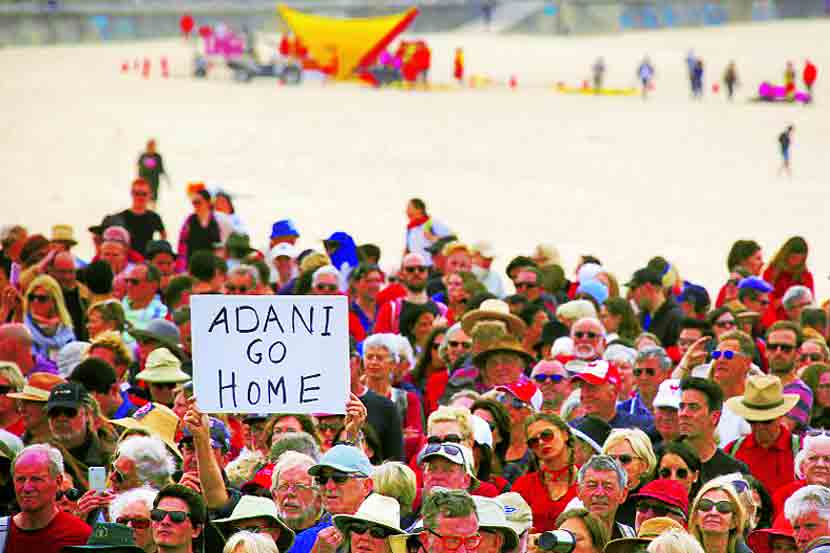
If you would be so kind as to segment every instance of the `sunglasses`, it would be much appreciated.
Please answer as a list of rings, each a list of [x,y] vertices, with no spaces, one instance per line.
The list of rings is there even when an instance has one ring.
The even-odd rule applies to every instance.
[[[817,362],[822,361],[823,357],[821,353],[816,352],[810,353],[801,354],[799,358],[801,362],[810,361]]]
[[[37,294],[33,293],[29,294],[28,298],[30,302],[41,303],[46,303],[51,301],[51,296],[47,295]]]
[[[299,483],[284,483],[279,485],[276,489],[277,492],[283,494],[287,494],[293,489],[295,493],[306,492],[310,492],[316,489],[312,486],[308,485]]]
[[[355,534],[364,535],[368,532],[370,536],[376,539],[384,539],[391,535],[391,531],[378,525],[366,522],[356,522],[348,526],[348,531]]]
[[[663,504],[645,501],[641,501],[636,504],[636,511],[644,513],[651,511],[655,516],[662,517],[670,513],[675,514],[679,514],[677,510],[669,507]]]
[[[595,332],[587,331],[574,331],[574,337],[578,339],[589,339],[593,340],[599,337],[601,335]]]
[[[674,473],[675,478],[681,479],[685,479],[689,476],[689,472],[686,468],[681,468],[674,470],[667,468],[663,468],[659,470],[659,474],[660,478],[665,479],[670,479]]]
[[[775,351],[779,350],[785,353],[790,353],[795,349],[795,345],[779,343],[767,343],[767,351]]]
[[[151,386],[161,388],[168,389],[174,389],[177,385],[177,383],[169,382],[154,383],[156,382],[152,383],[151,382]]]
[[[63,417],[70,418],[75,418],[78,414],[78,409],[76,409],[65,407],[56,407],[48,411],[48,416],[51,418]]]
[[[646,376],[653,377],[657,374],[655,369],[651,368],[634,368],[632,372],[635,377],[639,377],[645,372]]]
[[[344,426],[341,424],[333,424],[323,423],[318,425],[317,427],[320,432],[331,432],[335,433],[341,430]]]
[[[720,514],[726,514],[734,512],[734,507],[731,502],[724,500],[716,502],[709,499],[701,499],[698,504],[698,510],[701,512],[710,512],[714,507]]]
[[[170,511],[159,509],[153,509],[150,514],[152,521],[157,522],[162,522],[165,518],[169,517],[170,521],[175,524],[181,524],[190,517],[190,513],[183,511]]]
[[[560,374],[538,374],[533,376],[533,378],[537,383],[542,384],[547,380],[554,384],[557,384],[564,380],[564,376]]]
[[[418,273],[422,273],[427,271],[427,267],[425,266],[409,266],[404,268],[404,272],[411,274],[418,272]]]
[[[738,286],[739,284],[739,280],[737,279],[731,279],[726,282],[727,285]]]
[[[324,284],[323,283],[315,285],[315,289],[319,291],[336,291],[338,290],[338,286],[333,284]]]
[[[539,445],[540,441],[545,443],[549,443],[554,440],[556,436],[555,432],[551,429],[546,429],[541,432],[535,436],[527,440],[527,444],[531,449],[535,448]]]
[[[454,341],[450,340],[452,341],[448,341],[448,346],[452,348],[456,348],[463,347],[463,349],[470,349],[472,345],[471,342],[461,341]]]
[[[514,396],[510,394],[499,394],[497,398],[499,402],[507,407],[511,407],[518,410],[523,409],[528,407],[527,403]]]
[[[619,455],[609,455],[618,461],[622,466],[627,466],[635,460],[635,457],[629,454],[623,454]]]
[[[463,456],[462,451],[459,446],[454,445],[450,443],[440,443],[442,444],[431,443],[425,447],[423,452],[423,456],[430,455],[442,451],[452,456]]]
[[[425,530],[431,534],[441,539],[444,549],[451,551],[458,550],[463,544],[466,550],[475,550],[480,546],[482,539],[481,535],[477,533],[473,535],[464,537],[460,536],[452,536],[440,534],[431,529],[427,528]]]
[[[711,352],[711,358],[715,360],[719,359],[722,357],[726,360],[732,360],[736,356],[741,354],[741,353],[728,350],[720,351],[722,350],[715,350]]]
[[[441,344],[441,342],[434,342],[430,345],[433,350],[437,350],[440,348]]]
[[[520,282],[515,284],[515,288],[518,290],[525,289],[532,289],[538,287],[538,284],[534,283],[524,282]]]
[[[62,498],[66,497],[66,499],[73,502],[78,501],[82,497],[83,493],[82,491],[75,488],[71,488],[66,490],[61,490],[56,493],[56,501],[60,501]]]
[[[16,388],[12,386],[4,385],[0,385],[0,396],[4,396],[11,392],[17,391],[16,390]]]
[[[234,285],[227,285],[226,283],[225,287],[226,291],[232,293],[237,293],[235,292],[243,293],[249,291],[249,288],[245,286],[240,286],[238,287]]]
[[[341,485],[345,483],[354,477],[345,473],[335,472],[328,475],[316,475],[314,478],[317,485],[321,486],[325,486],[331,479],[336,485]]]
[[[431,435],[427,439],[428,444],[454,443],[459,444],[463,441],[461,436],[454,434],[449,434],[444,436]]]
[[[149,528],[151,523],[150,519],[140,518],[120,517],[116,519],[116,523],[124,525],[129,526],[135,529],[145,529]]]

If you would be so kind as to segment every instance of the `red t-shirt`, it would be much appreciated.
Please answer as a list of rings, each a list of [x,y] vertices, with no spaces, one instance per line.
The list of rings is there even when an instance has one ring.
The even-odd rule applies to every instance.
[[[572,485],[561,498],[555,501],[551,500],[538,471],[524,475],[518,478],[513,485],[511,491],[518,493],[522,496],[531,508],[533,516],[533,534],[557,529],[556,520],[570,501],[576,496],[576,485]]]
[[[70,546],[85,545],[92,531],[91,527],[77,517],[61,511],[53,519],[47,526],[39,530],[29,531],[20,529],[12,520],[9,526],[9,533],[5,553],[59,553],[64,546]]]
[[[23,418],[21,417],[13,424],[6,427],[5,426],[5,430],[21,438],[26,429],[26,425]]]

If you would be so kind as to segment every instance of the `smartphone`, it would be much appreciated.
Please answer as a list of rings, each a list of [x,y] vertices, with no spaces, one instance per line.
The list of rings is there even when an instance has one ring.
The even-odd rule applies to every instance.
[[[98,492],[99,494],[107,489],[107,472],[105,467],[99,466],[91,466],[88,470],[88,475],[89,489]]]

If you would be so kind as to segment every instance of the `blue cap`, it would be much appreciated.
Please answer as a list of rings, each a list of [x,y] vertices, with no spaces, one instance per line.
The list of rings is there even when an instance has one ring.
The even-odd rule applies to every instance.
[[[318,464],[312,467],[308,471],[311,476],[319,475],[324,468],[330,468],[344,473],[353,474],[357,473],[365,477],[370,477],[372,473],[373,468],[368,458],[362,450],[356,447],[342,444],[338,444],[331,448],[323,455]]]
[[[677,298],[679,303],[688,302],[698,307],[702,308],[705,306],[709,306],[711,302],[708,292],[703,286],[684,281],[684,284],[682,292]]]
[[[215,449],[221,449],[225,452],[229,451],[231,436],[225,424],[220,420],[213,417],[209,417],[210,423],[210,430],[211,446]],[[187,427],[184,427],[182,437],[180,441],[192,439],[192,434]]]
[[[577,294],[587,294],[594,298],[598,304],[602,304],[608,297],[608,288],[601,282],[593,279],[580,283],[577,290]]]
[[[759,277],[755,276],[751,276],[741,279],[738,285],[738,289],[751,289],[763,293],[770,293],[774,288],[771,284]]]
[[[286,236],[300,237],[299,233],[293,221],[289,219],[281,220],[273,223],[270,238],[274,238]]]

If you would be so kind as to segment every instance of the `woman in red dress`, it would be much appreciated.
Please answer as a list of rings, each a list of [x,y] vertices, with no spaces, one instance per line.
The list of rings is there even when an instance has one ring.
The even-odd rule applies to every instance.
[[[529,505],[533,513],[533,534],[556,529],[556,520],[570,501],[576,496],[576,483],[577,469],[574,463],[574,441],[568,425],[557,415],[540,413],[528,417],[525,427],[528,446],[532,454],[537,470],[520,477],[513,485],[512,491],[519,493]]]

